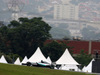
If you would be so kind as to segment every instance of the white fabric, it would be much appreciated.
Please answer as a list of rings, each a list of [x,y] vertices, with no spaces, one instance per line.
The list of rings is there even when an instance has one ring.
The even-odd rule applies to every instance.
[[[94,60],[93,58],[91,61],[85,68],[83,67],[82,71],[85,72],[92,72],[92,63]]]
[[[22,65],[21,64],[19,57],[18,57],[14,63],[14,64],[18,65]]]
[[[69,65],[67,64],[74,65],[79,65],[74,59],[69,52],[68,49],[66,49],[62,56],[56,61],[56,64],[66,64]]]
[[[0,63],[8,63],[5,58],[3,54],[0,59]]]
[[[69,70],[78,71],[82,71],[75,65],[61,65],[60,69],[62,70],[66,70],[71,71]]]
[[[84,66],[82,70],[84,72],[86,72],[86,66]]]
[[[49,56],[48,55],[47,59],[50,64],[52,63],[52,62]]]
[[[35,63],[38,62],[44,61],[48,62],[44,55],[42,53],[39,47],[38,47],[34,54],[30,57],[28,61],[31,62]]]
[[[28,61],[28,60],[27,56],[25,56],[21,63],[22,64],[23,63],[27,63]]]

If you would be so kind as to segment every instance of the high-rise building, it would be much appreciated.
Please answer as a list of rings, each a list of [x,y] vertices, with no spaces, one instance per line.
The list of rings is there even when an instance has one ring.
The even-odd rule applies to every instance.
[[[79,11],[79,7],[70,3],[70,0],[62,0],[62,4],[60,4],[54,5],[54,19],[65,19],[78,20]]]
[[[62,4],[69,4],[71,0],[61,0],[62,2]]]

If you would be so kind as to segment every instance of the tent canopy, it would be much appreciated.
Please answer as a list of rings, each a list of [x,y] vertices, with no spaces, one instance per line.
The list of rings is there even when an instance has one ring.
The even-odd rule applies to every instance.
[[[79,65],[74,59],[69,52],[68,49],[66,49],[62,56],[56,61],[56,64],[68,64],[73,65],[71,64],[75,65]]]
[[[25,56],[21,63],[27,63],[28,61],[28,60],[27,56]]]
[[[92,72],[92,62],[94,61],[94,57],[86,67],[83,67],[82,71],[85,72]]]
[[[5,58],[3,54],[0,59],[0,63],[8,63]]]
[[[48,61],[45,57],[41,51],[39,47],[38,47],[34,54],[30,57],[28,61],[31,62],[35,63],[38,62],[44,61],[48,62]]]
[[[49,56],[48,55],[47,59],[49,63],[53,63],[52,62]]]
[[[19,57],[18,57],[14,63],[14,64],[18,65],[22,65],[21,64]]]

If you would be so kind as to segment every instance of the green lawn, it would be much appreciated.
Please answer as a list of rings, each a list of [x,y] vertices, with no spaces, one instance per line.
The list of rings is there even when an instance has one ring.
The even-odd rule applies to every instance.
[[[66,71],[56,70],[44,68],[31,67],[25,66],[12,65],[8,64],[0,64],[0,75],[91,75],[89,74],[76,72],[72,72]]]

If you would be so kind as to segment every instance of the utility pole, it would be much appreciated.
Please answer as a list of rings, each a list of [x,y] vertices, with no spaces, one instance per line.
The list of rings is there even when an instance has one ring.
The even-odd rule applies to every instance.
[[[7,3],[7,5],[10,12],[11,10],[12,14],[12,20],[18,20],[19,16],[19,14],[22,10],[24,6],[24,2],[21,0],[9,0]]]

